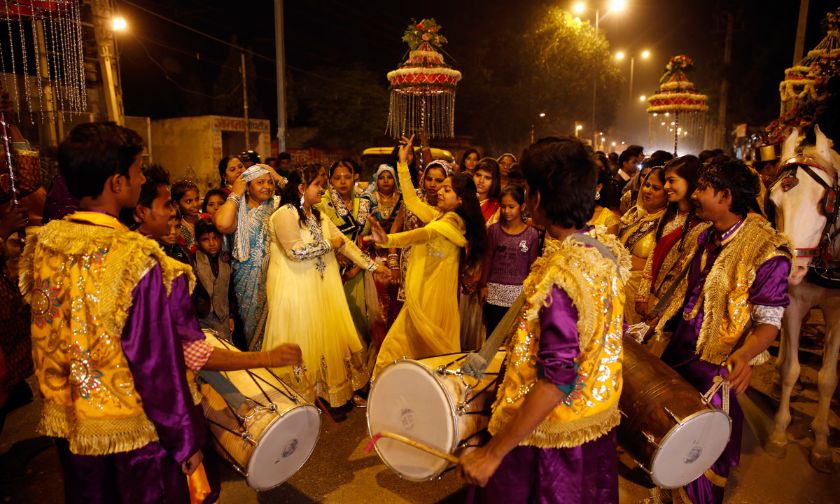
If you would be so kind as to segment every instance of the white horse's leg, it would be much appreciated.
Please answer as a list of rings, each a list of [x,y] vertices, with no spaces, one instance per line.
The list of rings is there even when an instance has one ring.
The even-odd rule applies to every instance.
[[[822,365],[818,375],[818,381],[819,401],[816,414],[811,424],[815,437],[815,443],[811,451],[810,462],[815,469],[821,472],[833,472],[832,453],[828,444],[829,427],[828,420],[831,399],[838,383],[837,368],[838,350],[840,350],[840,296],[836,294],[826,305],[832,308],[825,310],[826,316],[826,334],[825,338]]]
[[[803,284],[789,289],[791,302],[785,312],[782,322],[782,328],[784,335],[782,342],[784,359],[781,364],[781,395],[779,407],[774,419],[774,428],[765,445],[765,450],[772,455],[784,458],[788,441],[786,431],[791,421],[790,408],[790,399],[792,391],[800,374],[800,367],[798,354],[801,325],[804,316],[810,309],[812,305],[803,294],[803,288],[815,286]]]

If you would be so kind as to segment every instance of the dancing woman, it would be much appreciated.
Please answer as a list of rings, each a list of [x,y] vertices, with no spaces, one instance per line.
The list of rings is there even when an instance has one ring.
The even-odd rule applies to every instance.
[[[258,164],[250,167],[233,183],[230,195],[215,215],[213,221],[219,231],[224,234],[234,233],[233,246],[233,283],[248,349],[258,349],[261,345],[266,314],[265,273],[268,256],[268,220],[277,207],[278,200],[275,196],[275,184],[272,170],[267,166]]]
[[[446,178],[438,191],[437,207],[433,207],[421,201],[415,192],[405,160],[413,138],[405,139],[400,151],[398,171],[407,206],[426,226],[415,230],[389,235],[373,220],[371,239],[380,247],[413,248],[409,261],[406,277],[406,303],[386,336],[376,362],[374,376],[395,359],[403,357],[419,358],[460,351],[460,320],[452,315],[457,302],[458,273],[461,257],[470,265],[480,261],[486,247],[486,230],[476,195],[475,186],[469,176],[457,175]],[[463,252],[468,243],[469,251]]]
[[[630,325],[640,322],[643,317],[635,310],[635,301],[643,270],[648,257],[655,245],[655,232],[659,221],[664,213],[667,201],[664,189],[664,179],[662,167],[654,167],[643,180],[642,187],[635,206],[622,217],[619,233],[619,240],[631,253],[632,268],[630,277],[626,285],[626,302],[624,306],[625,316],[625,322]]]
[[[361,389],[367,382],[362,355],[364,348],[355,327],[342,286],[335,250],[364,270],[388,274],[385,265],[379,266],[338,229],[326,215],[318,210],[323,192],[323,168],[319,165],[309,165],[291,173],[283,193],[282,201],[288,202],[275,212],[270,218],[270,257],[266,279],[266,289],[269,308],[263,348],[270,349],[282,343],[281,338],[301,346],[307,378],[283,369],[290,383],[311,401],[318,395],[334,407],[344,405],[353,395],[353,391]]]

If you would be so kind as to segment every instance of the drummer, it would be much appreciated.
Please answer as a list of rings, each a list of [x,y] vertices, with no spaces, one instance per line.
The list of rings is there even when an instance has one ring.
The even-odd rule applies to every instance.
[[[461,473],[468,482],[483,488],[470,488],[471,499],[482,502],[543,502],[618,503],[618,484],[615,428],[619,422],[618,402],[621,389],[622,320],[624,283],[629,274],[629,255],[614,237],[586,225],[594,212],[597,170],[584,145],[574,138],[545,138],[530,146],[523,154],[521,164],[527,183],[527,202],[535,223],[545,228],[553,240],[547,240],[544,255],[535,261],[524,285],[525,303],[516,332],[511,336],[506,367],[488,429],[494,436],[488,444],[469,453],[461,459]]]
[[[734,393],[739,394],[748,388],[753,366],[768,360],[767,349],[778,333],[784,309],[788,304],[788,277],[791,267],[791,253],[787,239],[774,230],[758,210],[759,176],[738,160],[717,157],[701,170],[697,188],[692,197],[697,204],[697,216],[712,223],[712,227],[700,234],[695,254],[679,291],[686,294],[674,297],[657,326],[660,332],[668,320],[676,320],[676,327],[662,358],[701,392],[709,390],[718,376],[728,380]],[[743,418],[743,413],[733,394],[729,401],[732,431],[729,442],[720,458],[705,474],[681,490],[694,503],[721,503],[729,471],[739,463]],[[721,407],[721,394],[716,394],[714,406]]]

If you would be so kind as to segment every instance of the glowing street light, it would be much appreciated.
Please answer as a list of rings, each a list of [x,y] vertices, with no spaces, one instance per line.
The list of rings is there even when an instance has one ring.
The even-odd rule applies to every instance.
[[[542,118],[546,117],[546,113],[542,112],[540,114],[539,112],[539,117]]]
[[[572,12],[579,15],[584,13],[586,10],[586,3],[582,1],[578,1],[573,4],[572,8]]]
[[[647,101],[645,100],[647,99],[646,95],[640,95],[639,100],[641,102]]]
[[[625,59],[626,55],[623,51],[619,51],[615,53],[615,59],[618,61],[622,61]]]
[[[112,18],[111,25],[112,30],[116,32],[122,32],[127,31],[128,27],[127,21],[124,17],[120,16],[115,16],[117,17]]]
[[[620,12],[625,10],[627,6],[627,0],[609,0],[609,12]]]
[[[641,58],[644,59],[649,59],[650,55],[651,57],[651,52],[648,50],[643,50],[640,54]]]

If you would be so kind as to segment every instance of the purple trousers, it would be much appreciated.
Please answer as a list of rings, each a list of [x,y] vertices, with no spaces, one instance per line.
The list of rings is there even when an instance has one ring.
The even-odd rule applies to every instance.
[[[539,448],[528,446],[519,446],[508,454],[486,486],[482,488],[469,487],[467,501],[494,504],[535,503],[546,504],[618,504],[618,479],[615,428],[602,437],[573,448]]]
[[[76,455],[70,452],[68,442],[64,439],[57,439],[56,444],[64,473],[65,499],[66,504],[158,503],[189,503],[190,499],[186,476],[182,473],[180,465],[168,454],[158,442],[153,442],[139,449],[111,455],[97,456]]]

